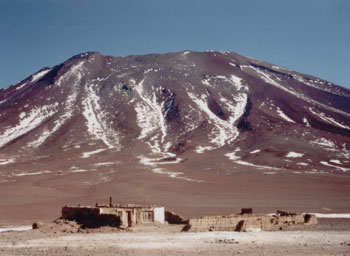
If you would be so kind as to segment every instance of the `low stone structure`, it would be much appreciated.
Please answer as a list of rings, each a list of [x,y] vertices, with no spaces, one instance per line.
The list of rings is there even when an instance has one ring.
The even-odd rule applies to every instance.
[[[317,219],[315,215],[305,214],[298,214],[279,211],[274,215],[266,215],[244,214],[224,216],[209,216],[198,218],[189,219],[188,224],[184,227],[183,231],[199,232],[212,231],[270,231],[283,229],[283,228],[295,225],[306,225],[317,224]],[[247,212],[246,210],[241,212]]]
[[[91,228],[103,226],[122,227],[130,227],[140,225],[146,225],[159,223],[160,224],[164,224],[165,218],[164,207],[135,205],[133,204],[117,205],[113,205],[110,199],[110,205],[97,205],[93,207],[89,206],[64,206],[62,209],[62,219],[75,221],[85,227],[89,227]]]

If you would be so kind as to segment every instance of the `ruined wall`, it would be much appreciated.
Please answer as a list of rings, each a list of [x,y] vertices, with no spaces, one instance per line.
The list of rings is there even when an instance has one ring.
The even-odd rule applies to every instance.
[[[289,214],[282,216],[278,214],[273,216],[263,215],[254,215],[242,214],[244,215],[215,216],[203,217],[189,220],[188,224],[184,227],[183,231],[201,232],[208,231],[270,231],[282,229],[289,226],[298,225],[306,225],[317,224],[317,219],[314,215],[306,214]]]

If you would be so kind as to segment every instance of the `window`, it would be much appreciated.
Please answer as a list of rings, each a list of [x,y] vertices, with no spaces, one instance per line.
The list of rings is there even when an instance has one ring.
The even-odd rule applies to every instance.
[[[141,218],[143,223],[150,223],[154,222],[154,218],[153,213],[152,211],[148,211],[146,212],[142,212],[141,214]]]

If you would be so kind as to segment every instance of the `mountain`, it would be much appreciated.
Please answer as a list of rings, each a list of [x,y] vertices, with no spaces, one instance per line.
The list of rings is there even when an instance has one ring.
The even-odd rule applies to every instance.
[[[138,189],[131,197],[136,201],[151,201],[172,182],[188,184],[216,182],[220,184],[226,183],[228,175],[235,177],[247,173],[309,175],[345,175],[350,171],[350,90],[320,79],[284,68],[229,52],[208,51],[204,52],[184,51],[186,52],[120,57],[104,56],[97,52],[80,54],[52,68],[46,67],[29,77],[0,91],[0,184],[13,184],[28,179],[32,182],[40,177],[41,183],[50,180],[49,189],[60,191],[87,191],[92,198],[102,183],[108,191]],[[154,197],[144,194],[143,184],[154,185]],[[155,183],[157,179],[164,180],[164,184]],[[35,188],[44,188],[37,181]]]
[[[205,162],[209,159],[206,155],[210,155],[235,168],[251,168],[265,170],[280,170],[325,172],[350,171],[350,91],[326,81],[232,53],[211,51],[202,53],[187,51],[182,53],[156,54],[141,56],[116,57],[104,56],[96,52],[80,54],[53,68],[45,68],[22,81],[0,91],[0,147],[2,168],[43,164],[48,171],[77,167],[85,169],[92,164],[90,158],[94,158],[96,170],[100,158],[108,162],[122,164],[125,158],[132,159],[133,163],[153,167],[160,172],[165,171],[159,166],[170,165],[184,165],[187,160],[195,159]],[[80,166],[69,164],[70,159]],[[54,165],[47,166],[48,161]]]

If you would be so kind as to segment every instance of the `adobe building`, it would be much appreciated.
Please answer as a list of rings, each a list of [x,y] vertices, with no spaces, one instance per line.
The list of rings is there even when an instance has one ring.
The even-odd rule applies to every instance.
[[[110,198],[110,205],[102,205],[96,204],[96,206],[64,206],[62,209],[62,218],[65,219],[75,221],[85,227],[91,227],[91,228],[103,226],[124,227],[129,227],[141,225],[164,224],[165,220],[165,216],[164,207],[148,206],[129,204],[121,205],[123,204],[112,205],[112,198]]]

